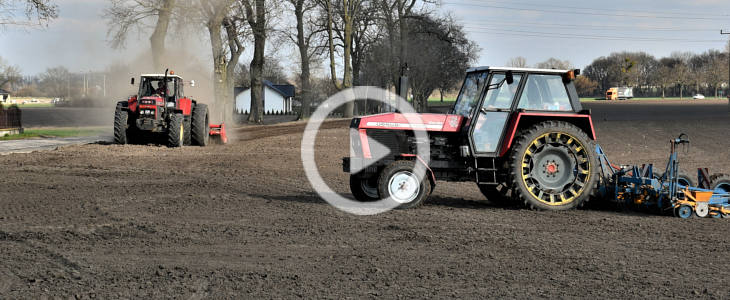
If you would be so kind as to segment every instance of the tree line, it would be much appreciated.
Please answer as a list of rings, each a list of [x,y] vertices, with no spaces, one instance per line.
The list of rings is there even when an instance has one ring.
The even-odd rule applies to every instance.
[[[576,87],[581,97],[604,97],[607,90],[613,87],[633,87],[635,97],[678,97],[682,98],[696,94],[718,97],[728,88],[728,50],[730,46],[723,51],[717,50],[709,50],[702,53],[676,52],[667,57],[657,58],[645,52],[618,52],[605,56],[597,58],[582,71],[582,75],[576,81]],[[563,61],[552,58],[535,66],[541,68],[570,69],[574,67],[569,61]],[[520,56],[509,60],[508,65],[518,67],[527,67],[526,60]]]
[[[463,28],[451,18],[435,14],[435,0],[288,0],[284,1],[262,0],[109,0],[109,7],[105,10],[114,47],[122,47],[130,33],[147,27],[154,28],[149,38],[155,65],[161,65],[165,46],[164,41],[171,27],[177,30],[201,30],[207,32],[210,44],[216,105],[223,107],[225,112],[233,111],[233,87],[244,78],[250,82],[242,85],[252,88],[252,105],[248,122],[261,123],[263,116],[263,80],[277,64],[266,63],[273,58],[267,56],[267,46],[279,47],[283,41],[296,49],[298,66],[296,82],[301,92],[301,118],[309,118],[311,104],[317,93],[313,88],[322,85],[313,77],[314,69],[320,65],[326,69],[333,92],[355,86],[376,84],[386,88],[393,88],[402,76],[410,76],[414,103],[417,109],[425,110],[428,98],[434,90],[450,90],[459,82],[463,70],[477,59],[478,47],[467,39]],[[254,50],[249,64],[242,64],[242,55],[249,46]],[[358,112],[354,104],[349,104],[343,112],[346,117]]]

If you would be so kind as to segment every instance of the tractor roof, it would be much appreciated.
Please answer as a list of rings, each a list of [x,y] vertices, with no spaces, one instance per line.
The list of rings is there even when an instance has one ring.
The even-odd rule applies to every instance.
[[[165,76],[165,74],[142,74],[141,77],[156,77],[161,78]],[[177,75],[169,75],[168,73],[168,77],[171,78],[178,78],[182,79],[183,78]]]
[[[482,67],[471,68],[467,70],[467,73],[482,71],[490,70],[497,71],[507,71],[520,72],[543,73],[549,73],[560,74],[569,72],[570,70],[545,69],[529,68],[502,67],[491,67],[486,66]]]

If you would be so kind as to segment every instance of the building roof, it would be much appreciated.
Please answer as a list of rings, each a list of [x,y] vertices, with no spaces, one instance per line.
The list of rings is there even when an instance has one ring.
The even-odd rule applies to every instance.
[[[278,84],[274,84],[271,82],[263,79],[262,83],[266,86],[270,88],[281,95],[282,97],[287,98],[291,98],[295,97],[296,89],[293,85],[289,84],[284,84],[280,85]],[[234,87],[234,95],[238,96],[237,95],[241,93],[250,89],[251,88],[238,87]]]
[[[11,93],[3,89],[0,89],[0,95],[8,95]]]

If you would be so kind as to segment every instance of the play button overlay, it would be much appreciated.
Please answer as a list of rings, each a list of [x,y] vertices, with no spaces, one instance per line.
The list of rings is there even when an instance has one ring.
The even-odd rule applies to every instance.
[[[386,198],[373,202],[360,202],[349,199],[333,191],[324,181],[315,162],[314,149],[316,137],[322,124],[334,110],[350,102],[366,99],[383,103],[387,105],[393,105],[395,101],[397,106],[411,128],[418,128],[423,122],[421,117],[409,103],[402,98],[386,90],[375,87],[357,87],[341,91],[322,103],[312,115],[305,129],[301,145],[301,159],[306,176],[316,193],[329,204],[342,211],[357,215],[373,215],[391,211],[402,204],[390,198]],[[353,158],[357,156],[351,153],[350,170],[351,174],[360,172],[380,160],[392,154],[388,147],[366,136],[354,128],[350,128],[350,138],[359,137],[360,143],[368,143],[372,158],[365,154],[365,159],[357,159],[361,163],[355,163]],[[425,165],[429,165],[430,153],[430,146],[426,143],[417,143],[416,153]],[[428,140],[428,134],[423,130],[413,130],[414,136],[417,140]],[[425,179],[425,168],[414,168],[414,175]]]
[[[357,174],[364,170],[365,170],[376,162],[392,154],[391,153],[390,148],[374,139],[368,139],[366,135],[358,130],[350,127],[350,139],[357,138],[360,144],[356,145],[351,145],[350,150],[350,166],[348,172],[351,174]],[[370,149],[369,156],[367,156],[363,159],[355,159],[359,156],[354,151],[355,148],[364,149]],[[361,144],[366,146],[362,148]]]

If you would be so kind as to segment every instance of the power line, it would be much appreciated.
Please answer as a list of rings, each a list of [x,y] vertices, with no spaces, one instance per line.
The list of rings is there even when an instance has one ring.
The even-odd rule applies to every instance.
[[[627,14],[614,14],[594,12],[581,12],[561,10],[528,8],[522,8],[510,7],[498,5],[478,4],[460,3],[444,2],[443,5],[464,5],[476,7],[500,9],[506,10],[525,11],[548,13],[569,14],[573,15],[577,14],[584,15],[602,16],[621,17],[640,18],[671,19],[676,20],[678,16],[670,16]],[[728,17],[684,17],[681,19],[696,20],[726,20]]]
[[[505,35],[524,36],[547,38],[578,39],[603,40],[618,41],[652,42],[680,42],[703,43],[712,43],[723,42],[723,40],[699,40],[675,38],[634,37],[627,37],[617,36],[599,35],[567,34],[548,32],[527,31],[521,30],[496,29],[482,28],[474,28],[466,26],[465,28],[467,32],[474,33],[488,33]]]
[[[561,8],[585,10],[599,11],[600,12],[612,11],[624,13],[627,9],[606,8],[588,7],[568,6],[540,3],[530,2],[508,1],[484,0],[477,1],[469,0],[461,0],[464,1],[482,3],[505,4],[512,5],[533,6],[553,8]],[[632,12],[655,14],[673,15],[673,17],[684,17],[687,15],[696,15],[705,17],[708,16],[725,18],[730,16],[728,13],[718,15],[716,11],[710,12],[689,12],[685,10],[671,12],[667,10],[662,11],[658,10],[643,10],[631,9]],[[474,4],[465,3],[465,5],[472,5]]]
[[[557,28],[566,28],[578,30],[584,29],[588,30],[609,31],[621,30],[642,31],[656,31],[679,32],[705,32],[714,31],[717,29],[711,28],[693,28],[671,27],[654,27],[650,26],[646,27],[641,26],[603,25],[581,24],[571,24],[549,23],[525,22],[512,22],[490,21],[481,21],[477,22],[462,22],[468,26],[475,25],[475,26],[484,25],[503,25],[519,27],[537,26]]]

